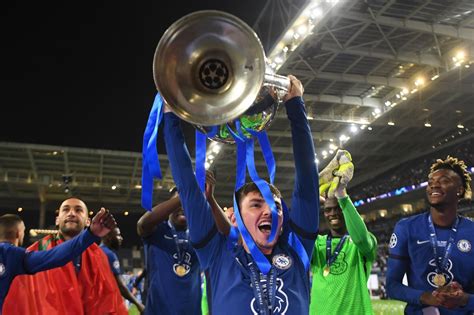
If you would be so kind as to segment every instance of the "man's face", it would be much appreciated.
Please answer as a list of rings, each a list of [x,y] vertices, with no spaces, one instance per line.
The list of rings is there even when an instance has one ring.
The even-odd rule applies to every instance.
[[[323,213],[325,218],[328,225],[331,230],[338,231],[345,228],[345,222],[344,217],[342,213],[342,211],[336,199],[337,198],[328,198],[324,203],[324,209]]]
[[[119,228],[115,228],[110,234],[110,239],[111,247],[115,249],[119,249],[121,246],[123,242],[123,238],[121,235],[120,230]]]
[[[458,192],[459,194],[463,193],[462,183],[461,179],[457,173],[452,170],[448,169],[440,169],[429,174],[428,179],[428,184],[426,190],[426,192],[429,204],[434,207],[438,206],[449,205],[456,205],[459,199]]]
[[[183,228],[187,227],[187,220],[184,213],[184,210],[181,206],[177,208],[170,214],[169,219],[174,226]],[[179,195],[176,193],[171,197],[173,198]]]
[[[59,227],[60,233],[64,236],[74,237],[80,233],[90,222],[88,216],[88,210],[84,202],[76,198],[71,198],[66,200],[61,204],[58,215],[56,219],[56,223]]]
[[[24,241],[25,231],[25,226],[24,222],[20,222],[18,225],[18,246],[22,246]]]
[[[278,219],[277,234],[273,242],[269,243],[268,240],[271,232],[272,222],[271,209],[262,196],[257,190],[249,193],[241,200],[240,209],[242,219],[248,231],[259,248],[264,254],[271,254],[273,247],[277,243],[279,235],[280,234],[283,221],[283,214],[281,202],[281,199],[275,196],[274,198],[278,211]]]

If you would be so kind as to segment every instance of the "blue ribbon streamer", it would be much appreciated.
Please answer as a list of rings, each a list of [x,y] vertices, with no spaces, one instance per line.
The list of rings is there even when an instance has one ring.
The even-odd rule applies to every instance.
[[[158,155],[157,148],[158,127],[162,120],[163,114],[163,100],[160,94],[158,92],[155,97],[153,105],[149,115],[148,121],[145,130],[143,139],[142,152],[142,186],[141,201],[142,207],[149,211],[152,209],[153,185],[153,179],[156,178],[161,179],[162,177]]]
[[[142,207],[150,212],[153,206],[153,179],[155,178],[162,179],[161,173],[160,162],[158,158],[158,151],[156,147],[156,143],[158,136],[158,128],[163,118],[163,100],[161,97],[160,93],[157,93],[154,100],[143,136],[142,157]]]
[[[268,260],[260,250],[255,243],[252,237],[246,228],[241,216],[235,193],[234,194],[233,202],[234,204],[234,212],[239,229],[240,232],[249,250],[259,269],[263,274],[267,275],[271,268],[271,264]]]
[[[248,169],[250,176],[259,189],[266,202],[270,207],[272,211],[272,230],[269,238],[269,242],[273,241],[277,233],[278,219],[278,215],[273,195],[267,182],[259,177],[256,170],[254,158],[254,140],[245,136],[242,131],[239,120],[235,122],[238,135],[227,124],[227,129],[234,139],[237,146],[237,161],[236,180],[235,191],[237,192],[239,188],[243,186],[245,182],[246,168]],[[243,239],[247,245],[252,256],[261,272],[266,275],[271,270],[271,265],[255,243],[252,237],[246,228],[241,217],[240,210],[234,193],[234,211],[238,227]],[[273,180],[274,174],[271,177]]]
[[[246,152],[245,139],[235,133],[227,123],[226,128],[234,139],[237,147],[236,150],[237,161],[236,162],[236,174],[235,193],[245,184],[246,172]],[[238,242],[239,235],[239,231],[245,229],[247,232],[245,225],[240,225],[237,219],[238,229],[236,229],[233,227],[231,228],[231,232],[228,237],[229,243],[234,244]],[[240,212],[239,208],[234,208],[234,215],[238,216],[236,213],[237,211],[240,217]],[[251,237],[245,240],[247,244],[254,241]]]
[[[276,171],[276,165],[274,157],[268,137],[268,136],[265,130],[259,132],[249,129],[245,129],[252,135],[257,138],[261,147],[263,156],[267,166],[267,168],[269,175],[270,183],[273,184],[274,182],[275,175]]]
[[[236,134],[228,124],[226,126],[228,131],[234,139],[237,147],[236,150],[236,155],[237,159],[236,164],[236,176],[235,191],[237,191],[245,184],[246,172],[246,154],[245,137],[240,136]]]
[[[269,206],[271,210],[272,222],[272,227],[268,242],[272,242],[277,234],[278,222],[278,213],[273,195],[267,182],[259,177],[256,169],[254,157],[254,141],[252,137],[246,141],[246,156],[247,168],[252,181],[256,184],[260,191],[264,199]]]
[[[196,179],[201,190],[203,193],[205,190],[205,176],[206,170],[205,171],[206,148],[206,135],[198,130],[196,128],[195,136],[196,146],[195,151],[196,149],[196,162],[195,169]]]

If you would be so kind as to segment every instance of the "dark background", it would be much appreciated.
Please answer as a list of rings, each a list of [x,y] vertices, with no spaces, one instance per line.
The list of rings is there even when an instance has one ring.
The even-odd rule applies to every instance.
[[[4,2],[0,15],[1,55],[2,65],[0,75],[2,91],[0,95],[1,108],[0,141],[5,141],[131,151],[141,151],[142,135],[155,93],[155,88],[152,75],[152,62],[155,49],[162,34],[174,21],[191,12],[206,9],[222,10],[238,16],[251,26],[256,19],[265,1],[126,1],[96,1],[88,3],[80,1],[27,2],[23,1]]]

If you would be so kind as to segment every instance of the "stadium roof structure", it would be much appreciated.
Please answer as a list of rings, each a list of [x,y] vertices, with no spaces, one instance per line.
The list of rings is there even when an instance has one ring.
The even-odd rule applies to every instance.
[[[352,184],[361,184],[397,165],[452,144],[472,138],[474,125],[474,2],[470,0],[322,0],[316,1],[294,0],[267,0],[253,27],[261,39],[273,69],[280,74],[294,74],[304,83],[305,99],[316,148],[316,159],[322,169],[338,147],[351,151],[356,167],[356,175]],[[141,153],[24,144],[0,142],[0,203],[13,206],[26,201],[62,200],[69,193],[77,194],[85,199],[134,211],[140,211]],[[276,184],[282,191],[284,197],[290,198],[294,182],[293,173],[294,169],[289,126],[284,109],[281,107],[268,132],[277,164]],[[225,144],[207,161],[216,172],[219,186],[216,190],[217,199],[224,205],[230,205],[235,175],[235,147]],[[164,178],[156,183],[155,201],[166,199],[173,184],[166,156],[159,155]],[[266,175],[264,162],[256,162],[262,176]]]

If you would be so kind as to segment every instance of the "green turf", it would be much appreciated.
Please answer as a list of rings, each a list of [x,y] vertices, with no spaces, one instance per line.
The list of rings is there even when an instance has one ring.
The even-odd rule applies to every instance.
[[[128,314],[131,315],[140,315],[140,314],[136,306],[135,305],[131,305],[128,311]]]
[[[372,304],[375,315],[403,315],[404,308],[406,304],[406,303],[394,300],[372,300]]]

